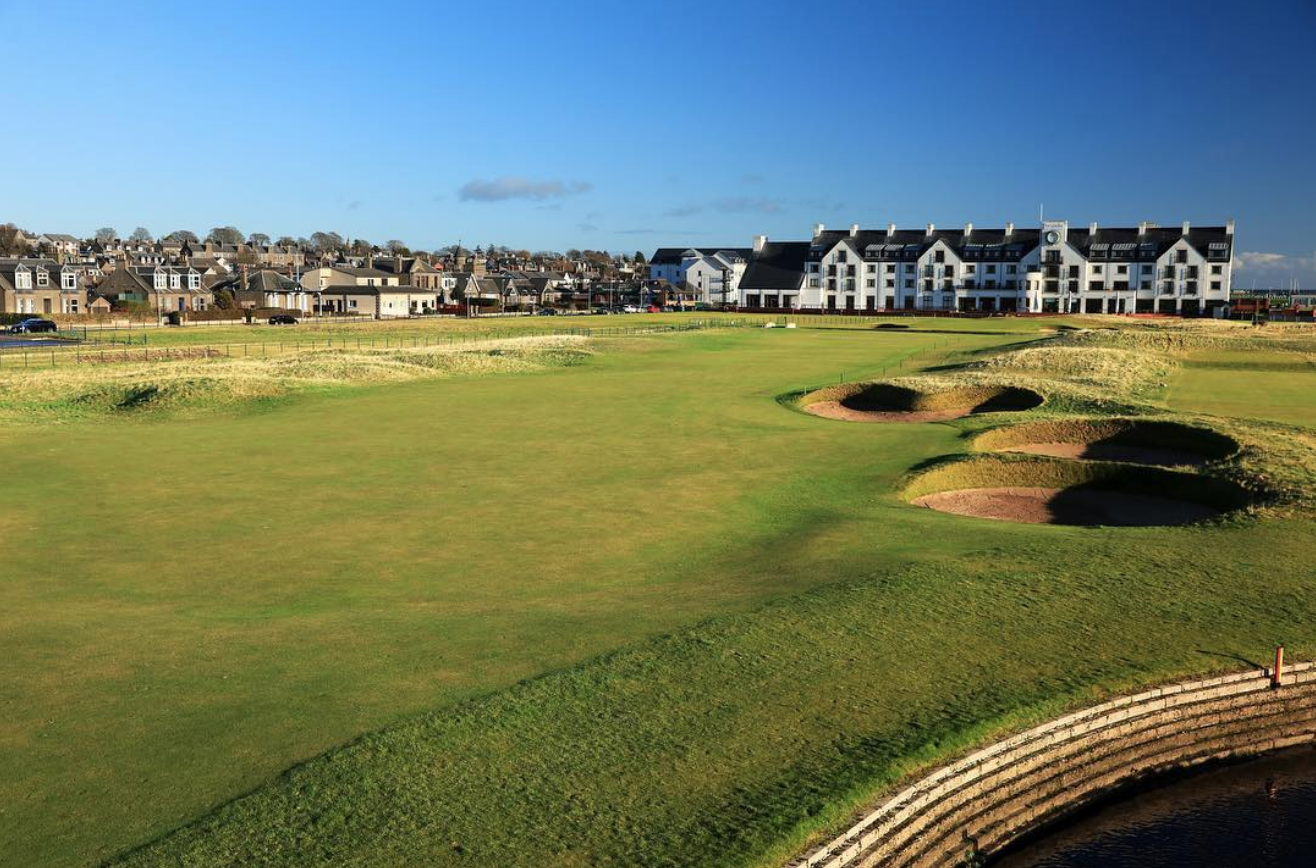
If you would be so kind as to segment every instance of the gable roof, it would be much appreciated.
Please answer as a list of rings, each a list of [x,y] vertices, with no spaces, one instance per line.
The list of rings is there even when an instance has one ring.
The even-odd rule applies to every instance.
[[[810,254],[811,243],[807,241],[790,241],[786,242],[767,242],[760,251],[752,254],[739,284],[741,290],[794,290],[800,288],[804,274],[804,265]]]
[[[695,256],[712,256],[722,253],[737,255],[742,259],[748,260],[753,252],[751,248],[728,246],[702,246],[697,248],[693,247],[682,247],[658,248],[649,261],[649,265],[679,265],[684,259],[691,258],[691,253]]]

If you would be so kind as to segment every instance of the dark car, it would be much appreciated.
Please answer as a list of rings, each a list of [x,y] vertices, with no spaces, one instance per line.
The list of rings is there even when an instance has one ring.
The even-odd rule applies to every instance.
[[[537,315],[542,316],[553,316],[557,315],[557,310],[553,308],[542,308],[537,311]]]
[[[10,327],[9,332],[14,334],[33,333],[54,333],[58,331],[58,327],[56,323],[50,320],[35,318],[27,318]]]
[[[268,321],[269,325],[295,325],[299,322],[296,317],[286,314],[277,314],[270,317]]]

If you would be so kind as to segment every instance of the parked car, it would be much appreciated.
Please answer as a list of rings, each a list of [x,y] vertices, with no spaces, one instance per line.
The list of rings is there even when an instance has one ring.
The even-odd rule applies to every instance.
[[[624,313],[631,314],[636,314],[642,312],[642,308],[636,305],[624,305],[622,309]]]
[[[542,308],[537,311],[537,316],[553,316],[557,315],[557,310],[553,308]]]
[[[298,322],[297,318],[288,314],[277,314],[270,317],[268,321],[269,325],[296,325]]]
[[[663,308],[656,305],[648,305],[646,312],[651,313],[659,313],[663,312]]]
[[[58,327],[56,323],[50,320],[38,318],[27,318],[13,325],[9,328],[9,332],[13,334],[38,333],[54,333],[58,331]]]

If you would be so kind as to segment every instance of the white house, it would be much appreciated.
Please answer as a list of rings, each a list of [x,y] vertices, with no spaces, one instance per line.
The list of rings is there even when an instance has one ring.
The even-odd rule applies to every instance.
[[[738,287],[752,250],[747,248],[721,247],[702,247],[698,248],[659,248],[649,260],[649,276],[651,280],[664,280],[676,287],[689,288],[700,302],[736,304],[738,300]]]
[[[800,265],[798,291],[789,287],[799,248],[757,238],[740,285],[741,305],[754,308],[785,307],[842,311],[914,310],[1007,312],[1208,314],[1226,305],[1229,298],[1234,224],[1194,228],[1187,222],[1172,230],[1146,222],[1133,227],[1071,229],[1066,221],[1047,221],[1035,229],[1004,228],[939,230],[931,223],[921,230],[899,230],[892,223],[884,230],[829,230],[817,224]]]

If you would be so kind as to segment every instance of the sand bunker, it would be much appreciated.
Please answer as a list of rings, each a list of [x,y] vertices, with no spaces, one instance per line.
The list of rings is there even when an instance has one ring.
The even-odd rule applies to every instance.
[[[1037,393],[1026,389],[1001,386],[960,387],[931,392],[924,392],[888,383],[852,383],[817,391],[807,396],[800,404],[806,412],[826,418],[865,422],[924,422],[943,421],[981,413],[1024,411],[1040,405],[1044,399]]]
[[[803,409],[810,414],[826,418],[848,421],[879,423],[907,422],[905,423],[944,421],[971,415],[972,409],[965,408],[935,411],[860,410],[848,407],[839,401],[820,401],[806,405]]]
[[[1131,463],[1156,466],[1198,466],[1235,454],[1239,445],[1231,438],[1206,428],[1166,421],[1118,418],[1093,420],[1070,419],[1039,422],[1000,428],[985,432],[975,440],[975,447],[981,450],[1025,453],[1060,458]]]
[[[1054,488],[1003,487],[966,489],[933,493],[914,499],[913,504],[958,515],[1025,523],[1066,525],[1135,527],[1184,525],[1212,518],[1220,514],[1218,510],[1202,504],[1153,495],[1089,488]]]

